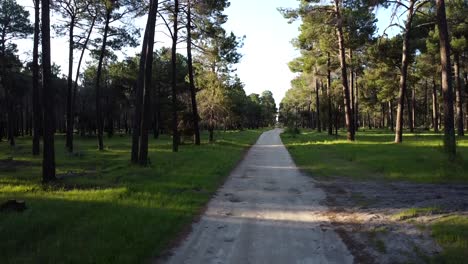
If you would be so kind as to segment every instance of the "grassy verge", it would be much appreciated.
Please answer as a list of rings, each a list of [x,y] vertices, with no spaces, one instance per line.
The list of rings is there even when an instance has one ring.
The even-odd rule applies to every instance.
[[[449,162],[446,155],[442,149],[442,135],[426,133],[422,134],[405,134],[404,144],[393,144],[394,134],[384,131],[363,131],[358,133],[356,142],[350,143],[342,136],[336,137],[321,133],[307,131],[297,135],[286,133],[282,135],[283,141],[298,165],[315,176],[342,176],[360,179],[374,179],[397,180],[425,183],[458,182],[468,182],[468,138],[458,138],[458,156],[455,162]]]
[[[10,199],[25,200],[28,208],[24,213],[0,213],[0,263],[140,263],[148,260],[162,252],[184,227],[188,225],[203,207],[241,157],[245,149],[254,143],[261,131],[219,132],[216,144],[204,144],[199,147],[188,145],[182,146],[180,153],[171,153],[171,139],[165,138],[150,142],[150,157],[152,164],[148,169],[129,165],[130,149],[130,137],[117,137],[105,140],[106,150],[102,152],[96,151],[96,141],[92,139],[78,139],[76,143],[77,155],[70,155],[65,152],[63,138],[57,138],[57,163],[60,180],[54,187],[45,187],[40,184],[40,159],[30,157],[30,139],[18,139],[18,146],[12,149],[4,142],[0,143],[0,195],[0,202]],[[9,157],[13,157],[13,162],[5,162]]]
[[[436,241],[442,246],[444,250],[442,254],[433,260],[432,263],[466,263],[468,258],[468,217],[464,216],[452,216],[438,221],[432,225],[432,234]]]

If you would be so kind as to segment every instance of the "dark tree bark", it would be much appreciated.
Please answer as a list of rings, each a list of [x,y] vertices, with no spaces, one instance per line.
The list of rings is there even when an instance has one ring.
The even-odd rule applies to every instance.
[[[138,79],[136,85],[136,93],[135,110],[133,122],[132,141],[132,146],[131,159],[132,163],[137,164],[139,160],[141,128],[143,108],[144,92],[144,79],[146,60],[146,55],[148,47],[148,42],[150,30],[149,31],[150,23],[150,16],[148,16],[148,19],[143,40],[142,51],[140,55],[139,68],[139,72]]]
[[[190,90],[191,102],[193,119],[194,133],[195,144],[200,145],[200,140],[199,117],[197,104],[196,97],[196,90],[194,78],[194,74],[192,54],[192,26],[191,21],[192,17],[191,8],[191,0],[188,0],[187,3],[187,59],[189,76]]]
[[[405,25],[405,32],[403,41],[402,52],[402,56],[400,72],[399,93],[398,98],[398,102],[396,124],[395,143],[403,143],[403,124],[404,102],[406,94],[407,84],[407,78],[409,59],[409,47],[411,30],[414,10],[415,0],[410,0],[407,18]]]
[[[40,153],[40,131],[42,119],[42,112],[40,104],[39,91],[39,66],[38,62],[39,54],[38,50],[39,44],[40,22],[40,5],[39,0],[34,0],[34,17],[35,21],[34,26],[33,54],[32,77],[32,89],[33,119],[33,139],[32,152],[34,156],[38,156]]]
[[[424,95],[424,119],[423,117],[424,127],[426,129],[428,129],[428,121],[427,123],[429,111],[428,98],[428,89],[429,91],[427,79],[425,80]]]
[[[98,147],[100,151],[104,150],[103,138],[103,134],[104,126],[102,114],[101,95],[101,83],[103,63],[104,58],[106,51],[108,34],[109,32],[109,24],[110,22],[112,9],[108,8],[106,11],[104,34],[101,48],[97,70],[96,79],[96,92],[95,97],[96,103],[96,123],[98,134],[97,133],[98,141]]]
[[[351,108],[350,93],[347,76],[347,68],[345,47],[344,43],[343,24],[340,7],[340,0],[335,0],[335,15],[337,20],[336,31],[337,36],[338,40],[339,52],[339,57],[341,68],[341,78],[343,89],[344,97],[345,119],[346,124],[347,128],[347,139],[351,141],[355,141],[355,135],[354,122]]]
[[[67,112],[66,117],[67,115],[66,138],[66,147],[69,153],[73,153],[73,123],[72,118],[73,120],[72,96],[73,80],[72,76],[73,72],[73,62],[74,58],[73,54],[74,48],[74,34],[75,22],[75,18],[72,14],[69,29],[69,63],[68,67],[67,88]]]
[[[320,105],[319,90],[320,84],[319,86],[319,81],[317,78],[316,83],[315,92],[317,113],[316,123],[317,125],[317,130],[320,134],[322,131],[322,129],[320,115]]]
[[[140,150],[139,157],[139,163],[143,166],[147,166],[149,162],[148,157],[148,136],[151,123],[151,118],[152,114],[151,107],[152,97],[151,93],[152,87],[153,54],[155,31],[157,10],[158,6],[158,0],[151,0],[150,2],[149,21],[148,19],[149,25],[148,42],[147,46],[145,63],[144,84],[144,89],[145,93],[144,97],[143,114],[143,118],[141,128]]]
[[[433,107],[432,105],[433,110],[432,117],[432,123],[434,131],[434,132],[438,133],[439,131],[439,113],[438,108],[437,89],[436,80],[434,76],[433,81],[432,99]]]
[[[327,88],[326,93],[327,91],[328,111],[328,135],[332,135],[333,133],[332,109],[331,90],[331,59],[329,51],[327,54]]]
[[[174,19],[173,23],[174,23],[173,27],[172,53],[171,65],[172,85],[172,119],[173,141],[173,152],[178,152],[179,138],[178,129],[177,106],[177,52],[178,30],[178,24],[179,4],[179,0],[174,0]]]
[[[464,125],[463,104],[463,93],[461,80],[460,75],[460,57],[458,53],[454,53],[454,70],[456,89],[456,107],[457,121],[456,119],[457,125],[457,132],[458,136],[464,136]]]
[[[81,66],[83,59],[85,53],[92,33],[94,28],[97,17],[96,15],[92,17],[92,21],[85,41],[83,45],[78,63],[76,71],[75,81],[74,84],[72,100],[72,105],[71,103],[72,108],[71,113],[72,113],[71,124],[71,128],[74,128],[74,118],[76,110],[76,100],[78,89],[78,80],[80,73]]]
[[[444,147],[448,154],[450,159],[454,158],[456,154],[456,144],[454,124],[453,94],[452,81],[452,71],[450,57],[450,41],[449,37],[446,17],[445,2],[444,0],[436,0],[437,23],[439,30],[440,51],[441,61],[442,83],[441,82],[444,105]]]
[[[49,0],[41,0],[42,8],[42,23],[41,27],[42,35],[42,68],[43,104],[43,150],[42,177],[43,183],[47,183],[56,180],[55,171],[55,159],[54,136],[55,117],[54,108],[55,103],[54,102],[55,95],[51,85],[51,71],[50,26],[50,4]]]

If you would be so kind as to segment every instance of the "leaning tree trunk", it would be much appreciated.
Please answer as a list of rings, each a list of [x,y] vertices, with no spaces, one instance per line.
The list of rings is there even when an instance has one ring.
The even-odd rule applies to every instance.
[[[55,94],[51,85],[51,71],[50,26],[50,4],[49,0],[41,0],[42,8],[42,24],[41,28],[42,34],[42,65],[43,107],[43,153],[42,174],[42,178],[44,183],[50,182],[56,180],[55,171],[55,160],[54,137],[55,116],[54,109]]]
[[[337,21],[336,30],[338,40],[339,52],[339,57],[341,68],[341,75],[344,97],[345,119],[346,124],[347,128],[347,139],[351,141],[355,141],[355,135],[354,122],[351,107],[349,85],[348,87],[347,70],[346,55],[344,42],[343,25],[343,19],[341,15],[340,6],[339,0],[335,0],[335,13]]]
[[[445,1],[443,0],[436,0],[437,23],[439,30],[440,53],[441,59],[442,84],[442,89],[444,104],[444,147],[448,154],[450,159],[454,159],[456,154],[456,144],[454,124],[453,94],[452,85],[452,71],[450,57],[450,43],[446,18]]]
[[[190,92],[191,100],[194,131],[195,144],[200,146],[200,138],[199,119],[197,103],[196,98],[196,91],[194,78],[194,74],[192,54],[192,36],[191,29],[192,31],[191,18],[192,20],[191,11],[191,0],[188,0],[187,7],[187,61],[189,74]]]
[[[150,3],[149,20],[148,18],[149,25],[149,29],[147,42],[148,42],[147,46],[145,63],[144,84],[144,89],[145,93],[144,97],[143,114],[143,118],[141,128],[140,150],[139,157],[139,163],[143,166],[147,166],[149,162],[148,157],[148,147],[149,131],[151,123],[151,118],[152,114],[151,107],[152,98],[151,91],[152,87],[153,55],[154,42],[156,21],[157,10],[158,4],[158,0],[151,0]]]
[[[73,153],[73,123],[72,119],[74,118],[72,111],[72,95],[73,81],[72,77],[73,71],[73,61],[74,55],[73,57],[74,45],[74,37],[75,17],[72,15],[69,28],[69,59],[67,85],[67,112],[66,117],[67,115],[66,138],[66,145],[68,152]]]
[[[177,106],[177,51],[178,29],[178,24],[179,4],[179,0],[174,0],[174,18],[172,48],[171,70],[172,86],[172,119],[173,141],[173,152],[178,152],[179,138],[178,129]]]
[[[457,134],[460,136],[464,136],[464,125],[463,104],[463,94],[461,81],[460,74],[460,58],[458,53],[454,53],[454,69],[456,88],[456,98],[457,128]]]
[[[80,74],[80,70],[84,55],[87,49],[87,46],[94,28],[97,17],[93,16],[91,24],[89,30],[88,34],[82,48],[81,52],[76,71],[76,73],[73,91],[72,102],[72,108],[71,112],[73,117],[75,116],[76,100],[78,89],[78,79]],[[71,127],[74,128],[74,123],[75,119],[71,117]]]
[[[103,63],[106,51],[108,34],[109,32],[109,25],[111,17],[112,9],[106,9],[106,15],[104,33],[99,59],[96,77],[96,92],[95,96],[96,104],[96,122],[98,134],[98,147],[100,151],[104,151],[103,137],[103,133],[104,127],[102,114],[101,95],[101,83]]]
[[[149,33],[150,20],[152,19],[148,15],[148,19],[143,40],[142,51],[140,55],[138,79],[136,85],[135,109],[133,122],[132,141],[132,146],[131,159],[132,163],[137,164],[139,160],[141,128],[142,116],[143,111],[144,89],[144,79],[146,60],[146,56],[148,45]]]
[[[407,82],[407,78],[409,59],[409,49],[410,37],[413,15],[415,0],[411,0],[408,11],[407,20],[405,24],[405,32],[403,41],[402,52],[402,56],[400,72],[399,92],[398,101],[396,124],[395,143],[402,143],[403,139],[403,122],[404,102],[406,94]]]
[[[33,50],[32,81],[32,93],[33,115],[33,141],[32,152],[34,156],[38,156],[40,153],[40,130],[42,119],[42,113],[40,105],[39,90],[39,63],[38,65],[39,54],[38,50],[39,44],[40,22],[40,9],[39,0],[34,0],[34,8],[35,16]]]

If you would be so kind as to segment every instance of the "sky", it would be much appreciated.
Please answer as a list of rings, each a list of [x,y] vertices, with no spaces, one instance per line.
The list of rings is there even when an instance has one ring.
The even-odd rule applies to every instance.
[[[256,93],[260,94],[266,90],[271,90],[278,106],[290,86],[290,82],[295,76],[288,68],[288,62],[299,56],[299,52],[292,47],[291,40],[298,37],[300,22],[289,24],[276,9],[280,7],[297,7],[299,2],[295,0],[231,0],[231,6],[225,11],[229,19],[225,26],[228,31],[232,31],[238,36],[245,36],[244,46],[239,50],[243,57],[240,63],[235,67],[241,80],[245,85],[246,94]],[[63,71],[67,70],[68,59],[67,39],[55,37],[51,41],[52,49],[52,61],[60,65]],[[25,60],[31,55],[32,45],[32,38],[18,42],[21,60]],[[389,24],[389,10],[379,9],[376,15],[379,20],[378,27],[381,33]],[[157,46],[168,45],[170,40],[162,34],[156,34]],[[32,0],[17,0],[19,4],[26,6],[33,20]],[[131,56],[138,52],[139,48],[134,49],[126,49],[120,57]],[[145,17],[135,21],[135,24],[144,27]],[[182,45],[179,52],[184,53]],[[79,57],[77,51],[75,58]],[[52,18],[52,23],[57,20]]]

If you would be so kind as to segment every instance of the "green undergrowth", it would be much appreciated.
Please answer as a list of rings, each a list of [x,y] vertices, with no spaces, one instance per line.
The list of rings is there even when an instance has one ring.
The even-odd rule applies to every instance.
[[[462,182],[468,182],[468,138],[458,138],[458,154],[455,161],[449,161],[448,157],[442,147],[442,139],[443,135],[431,133],[405,134],[403,144],[393,144],[394,134],[388,131],[373,130],[371,131],[361,131],[357,133],[356,142],[347,142],[344,131],[340,136],[328,136],[326,132],[322,133],[306,131],[296,135],[289,133],[282,133],[282,139],[296,162],[300,167],[313,175],[318,177],[337,176],[350,177],[356,179],[367,179],[396,180],[425,183]]]
[[[432,263],[443,263],[458,264],[467,263],[468,257],[468,216],[451,216],[438,221],[432,225],[432,235],[434,238],[443,248],[443,253],[432,260]]]
[[[171,138],[165,137],[150,142],[150,166],[144,169],[129,163],[131,139],[125,136],[117,136],[105,140],[106,149],[101,152],[97,151],[95,138],[76,138],[74,155],[66,154],[63,137],[57,137],[56,147],[58,182],[52,185],[45,186],[40,183],[40,158],[32,158],[29,138],[18,138],[16,147],[12,148],[5,142],[0,142],[0,203],[9,199],[24,200],[28,209],[22,213],[0,212],[0,263],[138,263],[147,262],[165,250],[169,244],[199,213],[230,171],[241,158],[245,149],[256,141],[262,131],[227,132],[216,133],[217,142],[209,145],[205,140],[200,147],[189,144],[181,146],[179,154],[171,151]]]

